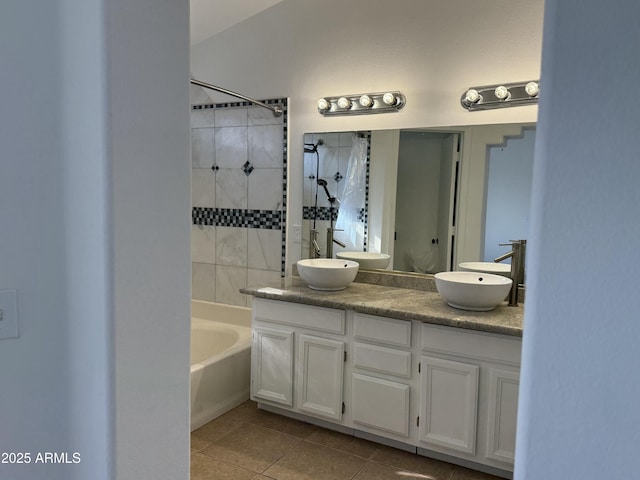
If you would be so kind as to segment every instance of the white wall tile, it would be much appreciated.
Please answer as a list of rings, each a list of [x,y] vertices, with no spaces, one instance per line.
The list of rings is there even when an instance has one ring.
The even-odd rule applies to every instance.
[[[268,285],[279,286],[282,279],[279,272],[269,271],[249,268],[248,273],[247,286],[252,287],[258,287]],[[247,306],[251,308],[253,301],[253,297],[247,295]]]
[[[275,116],[272,111],[262,107],[248,107],[248,125],[282,125],[283,121],[282,116],[278,117]]]
[[[233,127],[215,128],[215,158],[216,164],[221,168],[240,168],[244,165],[248,158],[247,135],[247,126]]]
[[[215,143],[214,128],[192,128],[191,131],[192,157],[192,168],[209,168],[214,164],[215,158]]]
[[[249,228],[248,231],[248,268],[274,271],[279,273],[281,268],[282,233],[280,230],[262,229]]]
[[[192,114],[192,146],[193,150],[192,191],[193,206],[201,207],[239,209],[282,210],[283,142],[284,129],[281,117],[275,117],[269,110],[259,107],[194,110]],[[249,271],[257,283],[277,281],[280,277],[282,246],[282,234],[280,230],[203,226],[192,226],[193,298],[245,306],[250,300],[238,290],[246,285]],[[255,169],[247,176],[242,169],[248,159]],[[214,173],[210,167],[215,164],[220,168]]]
[[[222,168],[216,172],[216,208],[227,208],[246,209],[248,204],[247,194],[248,182],[248,178],[241,169],[232,169]]]
[[[224,227],[217,226],[216,229],[216,265],[237,266],[247,267],[248,228]]]
[[[346,177],[349,161],[351,153],[351,147],[342,147],[338,149],[338,170],[343,177]]]
[[[249,157],[250,161],[255,167],[272,168],[282,167],[283,161],[283,128],[281,124],[279,125],[251,126],[248,133]]]
[[[354,132],[340,132],[339,135],[339,146],[342,147],[351,147],[353,143],[353,138]]]
[[[339,159],[339,148],[335,147],[328,147],[322,148],[318,147],[319,159],[319,173],[320,178],[327,177],[333,177],[340,168]],[[313,173],[315,174],[315,169]]]
[[[229,108],[215,109],[215,117],[216,127],[221,127],[246,126],[248,121],[247,107],[231,107]]]
[[[218,265],[216,268],[216,302],[234,305],[246,306],[247,302],[247,296],[239,292],[239,289],[247,286],[247,269],[245,268]]]
[[[210,127],[214,127],[214,110],[209,108],[207,109],[203,109],[191,110],[191,128]]]
[[[192,169],[192,183],[191,187],[192,193],[192,206],[197,207],[205,207],[214,208],[216,204],[216,176],[211,169],[201,169]]]
[[[320,139],[324,140],[323,146],[319,147],[320,148],[338,147],[340,143],[340,138],[339,133],[335,132],[330,133],[323,133],[314,135],[315,139],[314,144]]]
[[[192,298],[200,300],[215,301],[216,269],[215,265],[200,263],[192,263]]]
[[[282,178],[283,174],[282,168],[255,168],[248,177],[248,209],[275,210],[281,210],[283,201],[283,182]]]
[[[215,232],[216,227],[207,225],[192,225],[191,234],[191,254],[192,262],[213,264],[215,263],[216,251],[215,247],[216,243]]]

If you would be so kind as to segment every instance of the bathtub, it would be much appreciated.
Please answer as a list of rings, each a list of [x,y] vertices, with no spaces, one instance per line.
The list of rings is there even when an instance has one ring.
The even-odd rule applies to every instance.
[[[249,398],[250,380],[251,314],[252,309],[202,301],[192,300],[190,393],[191,415],[191,432],[240,404]]]

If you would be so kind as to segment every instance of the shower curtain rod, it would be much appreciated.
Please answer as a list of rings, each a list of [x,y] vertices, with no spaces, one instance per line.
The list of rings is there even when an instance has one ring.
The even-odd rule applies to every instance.
[[[263,107],[272,111],[275,117],[279,117],[284,113],[281,107],[276,105],[276,106],[269,105],[238,93],[210,84],[191,78],[190,83],[222,93],[228,95],[236,97],[257,105]]]

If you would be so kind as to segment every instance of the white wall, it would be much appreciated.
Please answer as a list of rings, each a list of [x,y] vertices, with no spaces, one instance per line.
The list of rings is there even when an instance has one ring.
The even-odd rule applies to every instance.
[[[638,161],[637,133],[639,125],[640,98],[631,94],[640,79],[640,64],[635,60],[640,39],[640,5],[634,0],[598,1],[550,0],[546,2],[542,84],[549,86],[541,100],[536,142],[523,353],[515,474],[516,480],[563,479],[637,478],[640,465],[637,448],[640,443],[640,374],[638,272],[640,268],[640,222],[637,214],[640,203],[640,165]]]
[[[338,131],[536,121],[537,107],[523,107],[469,113],[460,106],[459,99],[466,87],[539,78],[543,1],[497,0],[482,1],[482,12],[474,0],[403,0],[391,2],[372,2],[365,0],[285,0],[280,3],[241,23],[192,47],[192,70],[195,77],[257,98],[289,96],[289,225],[300,224],[302,216],[302,165],[304,132]],[[316,101],[320,96],[384,91],[389,89],[400,90],[407,96],[407,106],[398,114],[324,118],[316,111]],[[289,247],[290,263],[298,253]],[[289,231],[289,246],[294,247]]]
[[[125,1],[63,0],[52,2],[10,0],[0,17],[0,49],[2,105],[0,199],[0,289],[17,289],[20,339],[0,340],[0,452],[31,452],[31,465],[0,465],[0,478],[37,479],[188,478],[189,431],[188,410],[189,226],[188,3],[138,1],[133,9]],[[65,465],[35,464],[38,452],[80,453],[80,463]]]
[[[104,4],[108,29],[106,50],[109,64],[107,87],[112,185],[111,211],[114,285],[116,470],[117,478],[187,479],[189,462],[189,425],[190,246],[191,210],[190,187],[191,165],[190,154],[189,79],[189,13],[187,1],[155,0],[109,0]]]
[[[531,205],[531,191],[535,134],[535,129],[524,129],[521,137],[506,138],[506,144],[501,146],[490,146],[488,154],[488,164],[484,243],[484,255],[481,260],[489,262],[503,254],[509,252],[510,247],[499,246],[512,240],[528,239],[529,229],[529,213]],[[511,263],[511,259],[507,259],[504,263]]]

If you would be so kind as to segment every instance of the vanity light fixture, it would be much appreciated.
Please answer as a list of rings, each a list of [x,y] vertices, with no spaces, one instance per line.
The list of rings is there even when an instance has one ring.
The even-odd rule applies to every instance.
[[[351,95],[345,95],[333,97],[324,97],[318,100],[317,105],[318,112],[325,116],[337,115],[360,114],[381,113],[396,112],[403,108],[406,102],[406,98],[403,94],[397,91],[392,92],[374,93]]]
[[[482,98],[477,90],[473,89],[470,89],[466,92],[464,100],[465,102],[470,104],[474,104],[480,101]]]
[[[331,103],[325,98],[320,98],[317,103],[317,107],[320,112],[328,111],[331,107]]]
[[[501,100],[506,100],[510,97],[510,93],[508,89],[504,86],[503,87],[502,85],[497,87],[494,91],[494,93],[497,98]]]
[[[530,81],[528,82],[522,82],[470,88],[462,95],[460,101],[462,106],[470,111],[536,104],[538,100],[539,92],[539,81]]]
[[[528,82],[525,86],[525,90],[527,94],[531,97],[536,97],[539,93],[539,86],[537,82],[531,81],[533,82]]]
[[[372,107],[374,102],[370,96],[365,94],[366,95],[361,95],[358,102],[363,107],[367,108]]]
[[[337,104],[339,108],[343,109],[347,109],[351,108],[352,104],[351,100],[346,97],[343,96],[338,99]]]
[[[397,96],[393,93],[392,92],[388,92],[383,95],[383,101],[386,105],[393,106],[397,104],[399,100]]]

